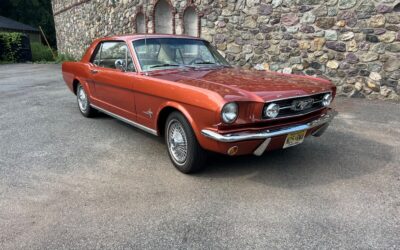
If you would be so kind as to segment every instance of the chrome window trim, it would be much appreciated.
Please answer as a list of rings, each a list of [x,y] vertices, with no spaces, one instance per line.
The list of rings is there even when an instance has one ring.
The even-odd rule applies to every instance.
[[[118,115],[112,112],[106,110],[95,105],[91,104],[90,105],[90,106],[104,113],[113,117],[126,123],[142,130],[149,133],[157,136],[158,134],[156,130],[152,129],[138,123],[132,121],[128,119]]]
[[[103,44],[106,43],[124,43],[126,47],[126,51],[125,58],[127,63],[127,59],[129,55],[131,59],[133,64],[134,71],[125,71],[121,73],[138,73],[138,71],[136,65],[129,47],[127,42],[123,40],[102,40],[104,41],[100,41],[96,47],[97,50],[97,46],[100,46],[96,52],[96,56],[98,52],[99,54],[100,52],[99,57],[100,55],[99,61],[101,61],[101,56],[103,48]],[[114,68],[105,67],[94,64],[94,58],[91,58],[89,62],[96,66],[96,67],[104,69],[112,69]]]

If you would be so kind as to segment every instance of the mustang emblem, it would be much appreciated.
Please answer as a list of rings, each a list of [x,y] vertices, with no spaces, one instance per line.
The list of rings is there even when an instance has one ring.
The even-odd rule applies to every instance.
[[[311,108],[314,102],[314,99],[312,98],[308,98],[310,99],[294,100],[292,103],[291,109],[295,111],[301,111],[306,109]]]

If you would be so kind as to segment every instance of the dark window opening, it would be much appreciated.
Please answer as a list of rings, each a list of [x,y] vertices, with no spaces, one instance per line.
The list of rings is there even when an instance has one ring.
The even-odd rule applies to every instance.
[[[198,16],[196,12],[194,7],[189,7],[185,10],[183,18],[184,26],[184,34],[192,36],[198,36]]]

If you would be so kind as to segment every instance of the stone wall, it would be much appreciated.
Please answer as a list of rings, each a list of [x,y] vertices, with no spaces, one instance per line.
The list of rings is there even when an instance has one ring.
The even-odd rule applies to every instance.
[[[199,19],[200,36],[212,42],[232,64],[250,68],[300,74],[314,75],[331,79],[337,85],[339,94],[354,97],[362,97],[400,100],[400,5],[398,0],[230,0],[159,0],[169,2],[173,20],[173,32],[180,35],[184,30],[183,13],[188,6],[194,6]],[[154,29],[154,7],[157,1],[147,0],[53,0],[58,46],[61,53],[69,53],[79,58],[94,38],[110,35],[134,33],[136,28],[135,17],[138,13],[144,13],[147,32],[152,33]]]

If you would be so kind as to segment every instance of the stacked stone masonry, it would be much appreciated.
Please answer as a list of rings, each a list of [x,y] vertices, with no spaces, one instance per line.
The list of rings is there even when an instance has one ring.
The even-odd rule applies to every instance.
[[[95,38],[119,34],[133,34],[138,30],[151,33],[166,29],[168,33],[197,35],[213,43],[232,64],[244,67],[298,74],[304,74],[327,78],[336,84],[340,95],[362,98],[400,100],[400,0],[394,0],[253,0],[86,0],[52,0],[57,34],[58,48],[61,53],[70,54],[77,58],[81,57],[87,47]],[[167,17],[173,20],[162,20]]]

